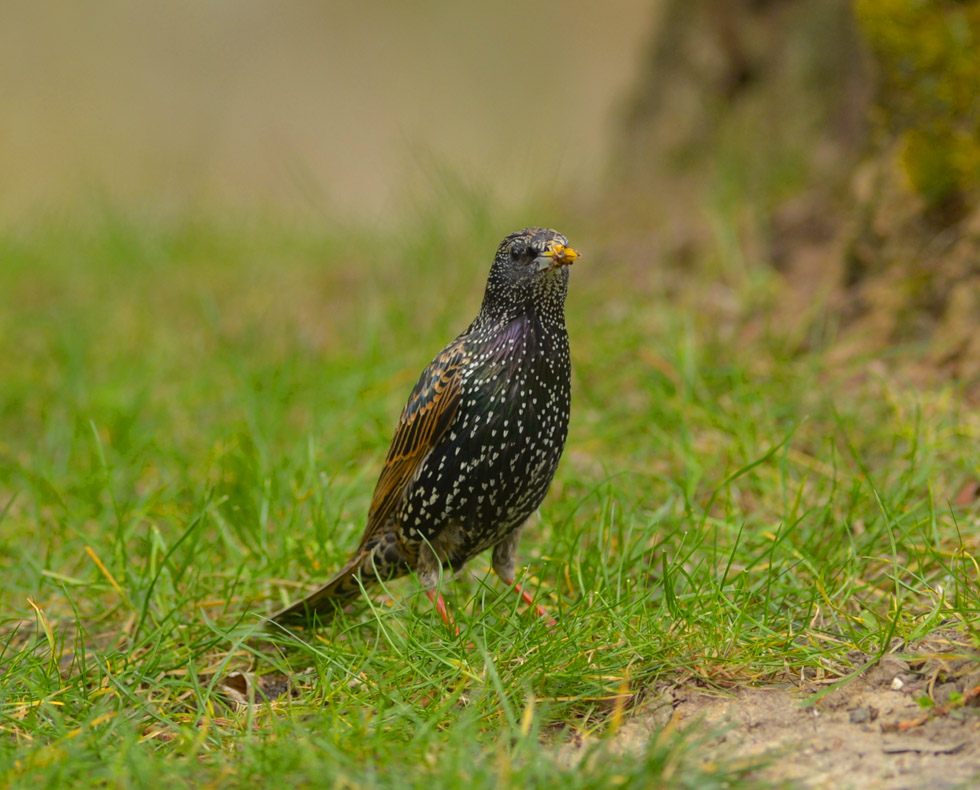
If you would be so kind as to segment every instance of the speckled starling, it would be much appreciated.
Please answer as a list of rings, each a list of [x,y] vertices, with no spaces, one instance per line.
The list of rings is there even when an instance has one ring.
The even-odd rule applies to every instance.
[[[563,235],[551,229],[528,228],[509,235],[501,243],[492,264],[480,313],[467,329],[453,341],[425,368],[401,415],[370,506],[366,528],[358,546],[346,565],[325,585],[272,617],[281,622],[331,614],[340,603],[359,594],[362,586],[415,571],[432,598],[442,569],[456,573],[476,554],[492,548],[492,566],[497,575],[530,602],[530,596],[515,584],[515,552],[522,526],[542,502],[554,476],[565,443],[570,411],[570,357],[564,314],[570,264],[579,257]],[[440,613],[450,621],[440,597]]]

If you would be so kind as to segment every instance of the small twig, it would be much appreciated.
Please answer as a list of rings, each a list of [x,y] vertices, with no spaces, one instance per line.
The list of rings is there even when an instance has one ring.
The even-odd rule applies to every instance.
[[[929,712],[913,719],[882,724],[882,732],[906,732],[924,724],[933,718],[946,716],[953,710],[964,706],[975,699],[980,698],[980,684],[962,693],[961,697],[933,709]]]

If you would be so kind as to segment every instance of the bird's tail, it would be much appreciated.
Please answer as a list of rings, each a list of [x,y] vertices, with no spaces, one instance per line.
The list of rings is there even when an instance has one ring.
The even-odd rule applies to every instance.
[[[272,615],[270,619],[278,623],[299,623],[312,621],[315,617],[323,621],[330,619],[345,602],[360,595],[362,589],[362,581],[360,573],[364,565],[365,555],[359,552],[329,581],[313,592]],[[364,574],[363,583],[367,584],[375,581],[373,574]]]

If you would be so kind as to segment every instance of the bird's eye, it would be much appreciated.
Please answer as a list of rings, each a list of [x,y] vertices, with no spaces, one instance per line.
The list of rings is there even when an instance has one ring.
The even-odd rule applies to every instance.
[[[512,260],[518,260],[522,255],[524,251],[520,245],[516,244],[510,247],[510,256]]]

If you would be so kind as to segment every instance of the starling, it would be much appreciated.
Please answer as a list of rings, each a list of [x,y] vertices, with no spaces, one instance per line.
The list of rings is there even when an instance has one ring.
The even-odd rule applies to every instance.
[[[421,375],[403,411],[377,483],[361,542],[345,566],[326,584],[272,617],[281,622],[328,616],[343,602],[360,594],[361,586],[415,571],[432,600],[443,566],[458,573],[469,559],[491,547],[494,573],[531,603],[531,597],[515,583],[515,555],[521,527],[546,496],[565,444],[570,410],[570,357],[564,314],[570,264],[580,256],[557,231],[532,227],[508,235],[499,246],[490,271],[481,310],[469,327],[434,358]],[[442,618],[452,624],[440,595],[437,602]]]

